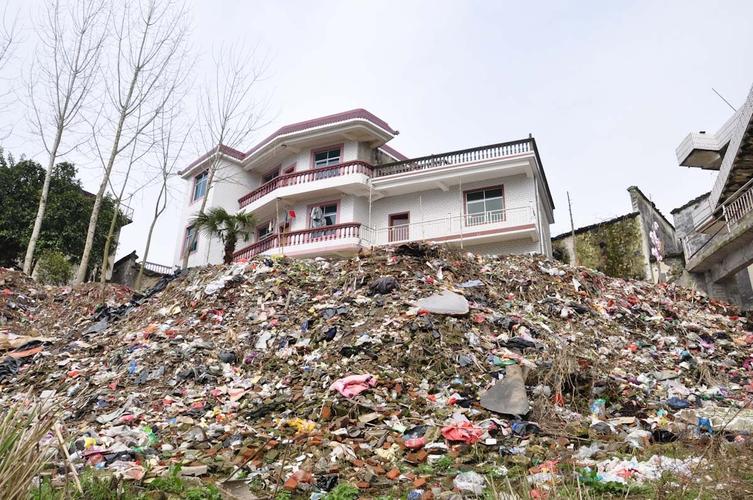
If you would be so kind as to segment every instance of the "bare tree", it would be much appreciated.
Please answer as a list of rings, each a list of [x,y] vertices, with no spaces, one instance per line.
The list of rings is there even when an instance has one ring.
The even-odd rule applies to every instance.
[[[158,220],[166,209],[169,195],[169,182],[174,176],[190,133],[190,127],[183,131],[181,127],[182,121],[182,107],[177,105],[170,111],[165,109],[156,122],[155,127],[155,137],[157,142],[156,153],[156,164],[159,170],[161,182],[160,190],[155,202],[153,216],[149,229],[135,286],[138,291],[141,287],[146,264],[149,254],[154,230]]]
[[[46,209],[52,172],[57,158],[65,154],[61,149],[64,134],[77,125],[83,108],[95,82],[99,67],[99,59],[104,43],[107,11],[103,0],[77,0],[64,12],[59,0],[52,0],[46,3],[46,13],[36,31],[40,42],[37,51],[37,58],[31,70],[28,85],[34,129],[41,139],[48,156],[47,167],[35,221],[25,255],[23,271],[31,275],[35,249],[40,233]]]
[[[0,68],[1,70],[10,58],[16,41],[17,23],[17,17],[14,17],[13,21],[8,21],[7,6],[3,11],[0,17]]]
[[[0,15],[0,72],[7,65],[13,54],[14,50],[17,45],[17,15],[11,20],[9,20],[7,6]],[[10,88],[6,91],[0,92],[0,98],[7,97],[11,92]]]
[[[0,14],[0,72],[4,69],[12,57],[15,49],[18,44],[17,23],[17,15],[11,20],[9,19],[7,7]],[[10,95],[11,91],[10,85],[7,90],[0,92],[0,98],[4,98]],[[0,73],[0,78],[9,79],[4,77]]]
[[[153,146],[151,142],[142,147],[139,140],[134,140],[131,145],[131,150],[123,180],[121,185],[120,190],[115,199],[114,208],[112,212],[111,219],[103,250],[102,265],[100,275],[100,280],[103,285],[106,283],[109,267],[108,263],[112,241],[114,236],[118,221],[121,217],[120,209],[123,201],[130,176],[134,166],[145,156],[149,153]],[[141,120],[140,112],[136,119],[136,127],[138,127]],[[110,188],[113,193],[116,193],[114,188],[110,182]],[[146,186],[142,184],[141,188]]]
[[[107,156],[103,155],[95,134],[95,145],[104,169],[103,177],[96,195],[88,228],[85,246],[75,281],[79,284],[85,280],[101,205],[116,161],[120,155],[142,136],[162,110],[170,98],[185,80],[186,68],[182,67],[185,59],[188,29],[185,6],[177,1],[140,0],[125,2],[115,18],[112,29],[115,39],[115,52],[113,59],[112,79],[105,77],[110,110],[105,112],[105,119],[112,139]]]
[[[236,48],[219,52],[214,58],[215,71],[213,77],[203,83],[199,96],[199,124],[200,142],[209,155],[209,160],[206,190],[197,215],[203,214],[206,208],[207,199],[223,163],[224,153],[227,147],[238,149],[260,125],[265,109],[264,103],[258,99],[254,92],[257,83],[262,79],[267,67],[266,60],[259,60],[256,56],[256,51],[249,51]],[[194,245],[197,235],[195,230],[183,251],[182,268],[187,268],[190,247]]]

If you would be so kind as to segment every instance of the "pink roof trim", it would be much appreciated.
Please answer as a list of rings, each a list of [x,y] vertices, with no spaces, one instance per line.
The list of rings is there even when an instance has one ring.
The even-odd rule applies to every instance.
[[[250,155],[274,139],[279,136],[301,131],[313,128],[345,121],[353,119],[363,119],[369,121],[393,135],[398,132],[393,129],[383,120],[363,108],[358,108],[352,110],[287,125],[280,128],[248,151],[246,152],[246,156]]]
[[[406,161],[410,159],[403,154],[391,147],[385,144],[378,148],[382,150],[389,155],[394,157],[397,161]]]
[[[234,158],[240,160],[244,159],[246,155],[242,152],[228,146],[221,144],[219,149],[221,153]],[[198,159],[197,159],[192,162],[184,169],[177,174],[181,175],[191,170],[192,168],[208,159],[215,151],[210,151],[200,156]]]
[[[291,124],[282,127],[260,142],[245,153],[225,145],[220,145],[220,152],[241,161],[250,155],[279,136],[354,119],[361,119],[369,121],[393,135],[397,135],[397,131],[393,129],[383,120],[363,108],[358,108],[347,111]],[[212,155],[213,151],[206,153],[190,164],[186,168],[180,172],[181,174],[187,172],[200,163],[204,161]],[[395,154],[401,156],[404,161],[408,159],[393,149],[384,149],[390,154]]]

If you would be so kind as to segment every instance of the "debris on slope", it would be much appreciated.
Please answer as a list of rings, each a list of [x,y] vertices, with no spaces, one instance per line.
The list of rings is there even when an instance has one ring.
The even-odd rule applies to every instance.
[[[84,322],[62,307],[57,321],[69,323],[1,381],[5,400],[38,396],[58,405],[71,441],[70,453],[76,467],[94,466],[138,481],[180,463],[181,473],[245,482],[258,490],[275,491],[280,488],[317,498],[340,483],[349,482],[372,496],[384,491],[410,491],[413,499],[453,490],[478,494],[485,488],[481,468],[523,468],[530,484],[546,489],[573,469],[591,470],[602,481],[637,483],[658,477],[666,469],[685,474],[704,461],[702,457],[623,459],[653,444],[723,435],[742,446],[753,429],[748,403],[753,387],[753,334],[750,323],[731,307],[676,286],[614,279],[583,268],[562,268],[545,258],[528,256],[484,257],[416,245],[347,260],[297,260],[261,258],[227,267],[210,267],[179,276],[155,294]],[[16,334],[27,335],[37,327],[30,317]]]

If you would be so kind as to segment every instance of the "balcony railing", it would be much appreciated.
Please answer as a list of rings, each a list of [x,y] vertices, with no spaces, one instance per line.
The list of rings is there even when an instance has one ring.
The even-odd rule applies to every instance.
[[[294,247],[310,243],[323,243],[332,241],[345,239],[360,238],[361,234],[361,223],[345,223],[291,232],[283,234],[275,234],[235,252],[234,256],[234,260],[248,259],[271,249],[281,247]]]
[[[451,152],[380,165],[374,167],[374,177],[380,177],[429,169],[437,167],[448,166],[496,159],[535,151],[531,138],[515,141]]]
[[[127,205],[121,203],[118,208],[123,217],[125,217],[129,222],[133,221],[134,213],[134,209],[131,207]]]
[[[535,223],[535,213],[532,206],[525,206],[473,214],[452,215],[442,218],[437,218],[423,221],[380,228],[373,228],[364,227],[362,231],[362,239],[374,245],[380,245],[420,240],[461,240],[465,238],[478,235],[478,233],[511,230]]]
[[[362,161],[351,161],[339,164],[296,172],[279,176],[264,184],[242,197],[238,200],[240,208],[244,207],[281,187],[297,185],[324,179],[358,173],[370,176],[372,175],[372,167],[369,163]]]
[[[412,223],[374,229],[359,223],[346,223],[279,234],[273,234],[234,253],[235,261],[251,258],[275,248],[299,247],[306,244],[323,243],[347,239],[359,239],[363,245],[382,245],[409,241],[432,240],[440,241],[444,240],[455,241],[477,236],[520,229],[530,229],[535,223],[536,215],[532,205],[474,214],[458,215]]]
[[[709,211],[709,215],[695,224],[697,235],[701,226],[712,227],[717,227],[715,231],[708,236],[703,243],[697,246],[691,245],[688,236],[682,239],[684,253],[686,262],[700,253],[713,241],[719,236],[720,238],[729,233],[735,228],[744,217],[753,211],[753,179],[751,179],[724,202],[721,206],[721,215],[717,217],[718,211]],[[697,239],[694,235],[692,239]]]
[[[725,219],[728,225],[732,225],[735,224],[746,215],[753,210],[753,181],[750,181],[729,199],[732,200],[725,202],[723,206]]]
[[[174,268],[170,266],[164,265],[146,261],[144,264],[144,268],[148,270],[156,273],[165,274],[173,274]]]

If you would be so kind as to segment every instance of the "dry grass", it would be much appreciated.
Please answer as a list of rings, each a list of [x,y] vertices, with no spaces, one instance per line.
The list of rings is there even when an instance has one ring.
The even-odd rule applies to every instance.
[[[53,422],[52,416],[39,406],[29,406],[17,403],[4,410],[0,417],[0,498],[13,500],[27,498],[34,479],[41,471],[49,457],[49,453],[55,444],[54,439],[49,436],[49,444],[39,444],[49,433]]]

